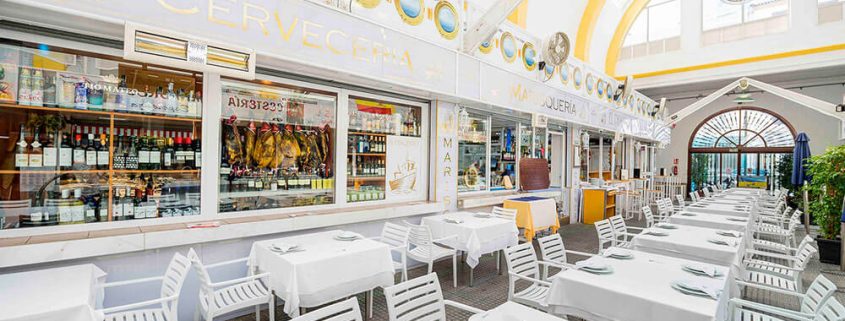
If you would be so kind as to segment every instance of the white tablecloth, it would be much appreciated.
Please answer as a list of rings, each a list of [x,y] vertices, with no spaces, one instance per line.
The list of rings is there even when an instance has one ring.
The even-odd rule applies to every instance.
[[[744,237],[736,238],[718,235],[716,229],[707,228],[684,225],[677,225],[678,229],[663,229],[654,227],[650,229],[670,234],[666,236],[658,236],[641,233],[633,238],[633,249],[659,254],[703,262],[725,266],[738,265],[744,250]],[[736,241],[738,245],[723,245],[711,243],[707,239],[720,239]]]
[[[253,243],[248,263],[260,273],[270,273],[270,288],[285,302],[284,311],[291,316],[297,315],[300,307],[314,307],[379,287],[391,286],[394,282],[394,270],[390,250],[386,244],[367,239],[360,239],[353,241],[339,241],[332,238],[343,232],[336,230],[263,241]],[[281,254],[270,250],[270,246],[275,243],[298,244],[304,251]]]
[[[481,255],[494,252],[518,244],[518,236],[519,232],[514,221],[506,220],[494,217],[484,218],[475,217],[473,213],[465,212],[456,212],[442,215],[424,217],[421,223],[430,227],[434,239],[439,239],[453,235],[457,237],[443,242],[444,244],[461,251],[467,252],[467,263],[471,268],[477,266]],[[463,223],[448,223],[443,219],[448,218],[459,218]]]
[[[614,269],[612,274],[600,275],[573,269],[569,269],[561,272],[551,278],[552,284],[548,300],[552,312],[561,315],[572,315],[591,321],[699,321],[726,320],[729,297],[728,280],[733,277],[725,267],[715,267],[727,276],[720,278],[701,277],[682,270],[682,264],[700,264],[687,260],[638,251],[632,251],[634,259],[620,260],[608,258],[604,260]],[[708,297],[686,295],[671,287],[671,282],[685,279],[700,279],[724,290],[718,301]]]
[[[103,320],[103,315],[94,310],[102,308],[103,298],[103,290],[101,286],[105,281],[106,273],[92,263],[72,266],[0,275],[0,321],[80,321]]]
[[[495,308],[482,313],[471,316],[468,320],[471,321],[528,321],[566,321],[553,315],[509,301]]]
[[[677,224],[716,229],[729,230],[742,232],[746,232],[749,228],[752,221],[750,218],[746,218],[734,216],[689,212],[680,212],[672,215],[669,219],[669,223]],[[745,222],[735,220],[744,218]]]
[[[749,217],[751,206],[734,203],[718,203],[698,202],[685,207],[684,211],[699,213],[703,213],[734,216],[745,217]]]
[[[765,191],[760,189],[744,188],[732,188],[730,189],[724,190],[722,194],[738,194],[745,195],[758,196],[762,194]]]

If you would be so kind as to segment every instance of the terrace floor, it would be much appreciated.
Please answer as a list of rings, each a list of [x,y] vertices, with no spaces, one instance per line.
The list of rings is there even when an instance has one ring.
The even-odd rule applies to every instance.
[[[451,260],[445,260],[435,264],[434,271],[438,274],[445,298],[485,310],[491,309],[507,301],[508,283],[506,272],[501,275],[497,275],[495,257],[487,254],[481,260],[474,273],[475,277],[474,286],[470,287],[467,282],[469,273],[468,267],[463,265],[464,269],[459,268],[459,287],[453,288],[452,281]],[[598,248],[597,236],[593,225],[573,224],[561,226],[559,231],[567,249],[592,253],[596,253]],[[841,288],[835,295],[841,302],[845,302],[845,294],[841,290],[845,285],[845,274],[831,273],[827,271],[838,271],[838,266],[820,263],[815,257],[804,275],[804,284],[809,285],[816,276],[823,271],[827,277],[837,284]],[[794,298],[774,293],[749,289],[745,294],[746,298],[759,302],[772,305],[797,309],[798,303]],[[374,312],[372,321],[388,321],[386,302],[379,288],[374,294]],[[447,307],[447,316],[449,321],[459,321],[466,320],[471,315],[463,311]],[[409,279],[426,274],[426,267],[422,266],[409,270]],[[248,321],[256,319],[254,313],[233,319],[237,321]],[[276,308],[276,320],[290,320],[281,312],[282,308]],[[628,225],[633,226],[641,226],[645,224],[641,221],[629,220]],[[364,294],[358,296],[363,308],[364,305]],[[267,320],[267,310],[263,310],[262,320]],[[569,258],[576,261],[581,258]],[[580,320],[574,317],[569,320]]]

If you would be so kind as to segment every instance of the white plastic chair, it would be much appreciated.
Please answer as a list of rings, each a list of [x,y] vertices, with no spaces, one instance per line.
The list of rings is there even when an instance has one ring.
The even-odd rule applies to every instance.
[[[618,216],[612,216],[609,220],[613,229],[615,242],[614,246],[626,248],[632,247],[631,239],[637,234],[635,233],[631,233],[628,231],[629,229],[642,231],[642,228],[634,227],[628,227],[625,221],[622,217]]]
[[[705,198],[711,198],[712,195],[710,191],[707,187],[703,187],[705,188],[702,188],[702,193],[703,193]]]
[[[752,284],[771,289],[779,289],[794,292],[802,292],[803,288],[802,281],[802,275],[810,260],[819,250],[807,244],[804,248],[800,249],[796,255],[792,256],[783,255],[767,252],[763,252],[750,249],[746,250],[746,260],[743,262],[747,268],[743,276],[743,280],[736,283],[745,285]],[[778,264],[763,260],[762,258],[770,258],[783,260],[787,262],[787,265]]]
[[[401,281],[407,281],[407,256],[406,251],[408,244],[410,229],[409,227],[387,222],[384,225],[380,236],[371,239],[389,245],[391,252],[399,255],[399,261],[394,261],[393,263],[395,271],[401,271]]]
[[[675,197],[678,204],[674,207],[676,212],[679,212],[684,210],[686,206],[686,202],[683,195],[681,194],[676,194]]]
[[[458,251],[454,249],[435,244],[435,242],[442,242],[446,240],[456,238],[455,235],[449,236],[439,239],[433,239],[429,226],[408,224],[410,228],[409,233],[408,246],[406,252],[408,257],[417,261],[427,263],[428,267],[427,273],[432,273],[433,269],[433,263],[437,260],[451,256],[453,261],[453,286],[457,288],[457,273]]]
[[[609,220],[605,219],[594,223],[595,228],[597,232],[599,245],[599,253],[603,252],[606,243],[610,243],[609,247],[616,246],[616,240],[614,232],[611,224]]]
[[[357,299],[354,297],[316,310],[295,318],[291,319],[291,321],[363,321],[363,319]]]
[[[798,254],[798,249],[802,248],[806,244],[814,244],[815,242],[812,236],[806,234],[798,246],[799,247],[794,248],[782,243],[773,241],[763,240],[758,240],[756,239],[752,241],[752,245],[753,249],[760,250],[767,252],[774,252],[780,254],[791,256]]]
[[[438,277],[433,272],[426,275],[412,279],[384,289],[384,293],[387,304],[388,313],[390,321],[422,321],[435,320],[446,321],[446,306],[450,306],[464,310],[474,314],[482,313],[485,311],[449,300],[444,300]]]
[[[656,218],[658,222],[664,222],[668,220],[672,213],[671,212],[671,203],[667,205],[667,199],[658,199],[656,203],[657,203],[658,214]]]
[[[509,247],[505,251],[506,260],[508,268],[509,284],[508,300],[545,311],[549,308],[545,302],[550,290],[551,283],[545,280],[541,280],[540,265],[551,266],[561,268],[563,267],[556,264],[538,260],[532,243],[523,243],[518,245]],[[527,282],[529,285],[521,290],[517,290],[517,281]]]
[[[517,209],[509,209],[501,207],[493,207],[492,212],[492,216],[512,221],[516,220],[517,213]]]
[[[644,206],[643,208],[642,206],[642,211],[644,214],[646,221],[646,228],[651,228],[655,223],[655,218],[651,209],[649,206]]]
[[[551,234],[537,239],[543,261],[558,265],[562,267],[569,267],[570,265],[567,258],[567,254],[572,254],[587,257],[591,257],[595,254],[569,250],[566,250],[560,234]],[[549,279],[549,266],[544,264],[541,279],[545,280]]]
[[[691,199],[693,203],[700,201],[698,193],[695,191],[693,191],[689,193]]]
[[[181,288],[188,273],[191,263],[189,259],[179,253],[175,253],[168,266],[163,276],[138,279],[108,283],[104,284],[103,288],[109,288],[153,282],[161,282],[160,298],[114,307],[106,308],[99,311],[105,315],[105,321],[176,321],[177,319],[179,297],[181,292]]]
[[[731,299],[729,303],[729,312],[732,321],[742,321],[757,320],[764,321],[788,319],[788,320],[841,321],[845,310],[832,296],[836,289],[835,284],[822,275],[818,275],[805,294],[782,291],[778,293],[798,298],[800,302],[800,307],[797,311],[736,298]],[[836,315],[829,319],[832,314]]]
[[[211,321],[218,316],[249,307],[255,307],[256,315],[256,320],[260,320],[260,305],[268,304],[270,321],[275,320],[275,306],[273,302],[273,294],[270,290],[262,281],[270,278],[268,273],[255,274],[216,283],[212,281],[207,269],[213,269],[219,267],[237,263],[246,264],[248,258],[244,258],[207,265],[203,264],[195,251],[191,249],[188,256],[194,269],[198,275],[201,285],[199,296],[199,306],[195,313],[195,320],[199,320],[201,315],[206,321]]]

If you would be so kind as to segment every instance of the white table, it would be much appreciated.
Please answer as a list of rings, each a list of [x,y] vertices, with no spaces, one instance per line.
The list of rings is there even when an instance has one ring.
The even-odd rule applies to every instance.
[[[743,232],[748,231],[752,223],[752,219],[745,217],[746,218],[734,216],[689,212],[681,211],[683,212],[676,213],[669,217],[669,223],[676,224],[700,227],[715,229],[728,230]]]
[[[482,255],[505,249],[510,246],[517,245],[519,232],[514,221],[494,217],[482,218],[474,216],[474,213],[466,212],[456,212],[442,215],[429,216],[422,219],[422,224],[428,226],[431,230],[433,238],[437,239],[452,236],[456,237],[442,242],[455,249],[468,253],[466,261],[469,266],[474,268],[479,263],[479,259]],[[464,221],[458,224],[446,222],[444,218],[456,218]]]
[[[560,315],[572,315],[591,321],[614,321],[618,320],[633,321],[702,321],[725,320],[730,297],[728,280],[733,277],[726,267],[715,267],[726,276],[719,278],[712,278],[697,276],[681,269],[683,264],[701,264],[687,260],[638,251],[632,251],[634,259],[622,260],[606,258],[605,262],[613,268],[613,273],[603,275],[590,273],[575,269],[564,270],[551,278],[552,285],[547,301],[553,313]],[[709,297],[686,295],[672,288],[671,282],[686,279],[700,279],[724,290],[717,301]]]
[[[390,249],[386,244],[363,238],[352,241],[341,241],[333,239],[343,231],[336,230],[254,242],[248,264],[260,273],[270,273],[269,287],[278,297],[285,301],[284,312],[291,316],[298,316],[300,307],[314,307],[380,287],[390,286],[394,284],[394,270]],[[269,249],[273,243],[298,244],[304,251],[280,254]]]
[[[467,320],[472,321],[524,321],[528,320],[533,321],[565,321],[565,320],[547,313],[534,309],[528,307],[523,305],[509,301],[495,308],[482,313],[476,314],[472,316]]]
[[[72,266],[0,275],[0,320],[5,321],[98,321],[103,319],[103,315],[94,309],[102,309],[103,297],[103,290],[102,286],[106,278],[106,273],[92,263]]]
[[[633,247],[637,250],[692,260],[718,265],[727,266],[735,265],[738,267],[744,253],[745,234],[741,237],[735,238],[718,235],[716,229],[707,228],[684,225],[677,225],[677,229],[665,229],[653,227],[650,229],[670,234],[666,236],[658,236],[641,233],[633,238]],[[710,238],[715,238],[736,241],[737,245],[722,245],[709,242]]]
[[[749,217],[751,207],[749,206],[736,203],[725,204],[702,202],[696,202],[684,208],[684,211],[691,212],[734,216],[743,217]]]

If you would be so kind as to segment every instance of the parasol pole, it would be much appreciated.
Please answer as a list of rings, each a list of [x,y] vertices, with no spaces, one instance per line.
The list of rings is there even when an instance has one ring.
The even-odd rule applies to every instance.
[[[808,191],[804,187],[809,183],[805,180],[802,186],[803,201],[804,213],[804,220],[805,234],[808,235],[810,234],[809,226],[810,224],[808,206],[809,200],[809,196]]]

